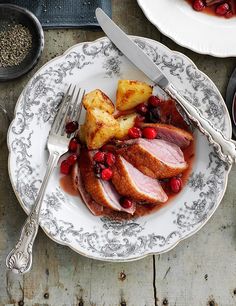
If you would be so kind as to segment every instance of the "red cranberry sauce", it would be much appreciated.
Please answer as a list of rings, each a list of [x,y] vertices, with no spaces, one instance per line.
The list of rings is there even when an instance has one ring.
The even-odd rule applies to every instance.
[[[228,19],[236,15],[236,4],[234,0],[187,0],[192,7],[195,11],[207,13],[211,15],[220,16]]]

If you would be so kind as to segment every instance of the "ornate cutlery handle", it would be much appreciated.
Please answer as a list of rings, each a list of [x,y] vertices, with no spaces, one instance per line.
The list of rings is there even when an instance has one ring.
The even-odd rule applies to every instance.
[[[57,163],[59,158],[59,154],[57,152],[53,152],[49,157],[47,170],[45,175],[40,189],[36,199],[35,204],[31,211],[22,228],[20,237],[15,247],[11,250],[6,259],[7,268],[18,274],[23,274],[29,271],[32,265],[32,250],[34,241],[38,231],[39,223],[39,216],[42,203],[45,191],[50,177],[53,170]]]
[[[213,125],[207,119],[203,118],[199,111],[193,106],[183,97],[179,93],[177,89],[171,84],[169,83],[164,89],[169,95],[177,101],[184,110],[191,121],[195,123],[200,131],[205,135],[206,135],[209,141],[214,147],[220,159],[230,164],[236,161],[236,150],[235,143],[232,139],[227,139],[220,131],[213,127]]]

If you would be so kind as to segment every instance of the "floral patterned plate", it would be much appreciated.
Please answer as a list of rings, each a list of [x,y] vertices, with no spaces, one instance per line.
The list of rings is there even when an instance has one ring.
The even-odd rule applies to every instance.
[[[218,206],[224,194],[230,169],[218,159],[206,138],[195,130],[196,146],[196,156],[192,173],[187,185],[177,197],[158,211],[152,214],[136,219],[121,221],[112,220],[106,217],[94,217],[78,197],[72,196],[63,192],[59,183],[59,169],[55,170],[48,186],[42,208],[40,223],[46,234],[55,241],[68,246],[80,254],[96,259],[111,261],[127,261],[141,258],[149,254],[166,252],[172,248],[181,240],[197,232],[209,219]],[[39,70],[28,83],[18,100],[15,111],[15,117],[9,129],[8,138],[9,154],[9,173],[14,191],[22,207],[28,214],[34,201],[46,168],[48,153],[46,149],[47,137],[59,102],[69,83],[79,83],[87,92],[98,87],[114,100],[117,82],[121,78],[149,81],[144,74],[131,64],[114,46],[107,38],[102,38],[93,42],[78,44],[69,49],[65,54],[50,61]],[[191,60],[179,53],[171,51],[160,43],[149,39],[138,37],[132,37],[135,41],[153,60],[166,74],[177,88],[208,118],[227,136],[231,136],[231,125],[229,116],[223,100],[216,87],[207,76],[198,70]]]

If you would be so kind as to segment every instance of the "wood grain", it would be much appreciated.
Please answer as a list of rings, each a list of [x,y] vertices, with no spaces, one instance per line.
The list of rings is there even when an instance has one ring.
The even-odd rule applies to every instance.
[[[231,306],[236,305],[236,192],[236,166],[231,173],[226,194],[219,208],[207,225],[194,236],[182,242],[173,250],[160,256],[150,256],[137,262],[115,264],[96,261],[85,258],[72,251],[68,248],[57,244],[52,241],[40,230],[35,245],[32,272],[24,276],[17,276],[5,270],[5,257],[16,241],[25,216],[13,193],[7,172],[7,160],[8,152],[5,144],[1,148],[0,157],[0,305],[53,306],[75,305],[80,306],[158,306],[165,305],[190,306]],[[161,35],[155,27],[147,21],[135,0],[113,0],[113,19],[120,24],[125,31],[130,34],[144,36],[161,41],[170,48],[182,52],[188,56],[213,80],[224,96],[229,77],[236,63],[235,58],[217,59],[209,56],[199,55],[177,45],[169,39]],[[27,75],[17,80],[0,84],[0,103],[5,106],[12,119],[15,103],[23,88],[34,73],[46,62],[52,58],[63,53],[67,48],[79,42],[90,41],[105,35],[101,32],[96,32],[72,29],[74,30],[55,30],[45,31],[45,49],[37,67]]]

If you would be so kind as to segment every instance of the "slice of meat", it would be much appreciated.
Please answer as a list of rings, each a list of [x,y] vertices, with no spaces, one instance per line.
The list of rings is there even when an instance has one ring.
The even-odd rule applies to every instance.
[[[103,213],[104,207],[95,202],[88,192],[85,189],[84,185],[82,181],[81,174],[77,163],[73,166],[72,173],[72,178],[74,186],[74,188],[79,190],[81,197],[90,211],[91,211],[93,215],[98,216],[103,215]]]
[[[140,202],[153,203],[161,203],[165,202],[169,199],[158,181],[149,177],[145,175],[128,162],[121,156],[116,156],[116,162],[113,168],[113,174],[112,181],[116,189],[121,195],[130,197]]]
[[[139,170],[150,177],[159,179],[172,177],[177,175],[183,172],[188,166],[184,159],[184,155],[180,148],[176,145],[167,141],[159,139],[149,140],[140,138],[136,140],[126,141],[127,147],[118,150],[118,153],[122,155],[126,160]]]
[[[94,152],[86,150],[87,149],[82,149],[80,155],[79,162],[79,166],[81,173],[82,178],[86,190],[97,203],[113,210],[126,212],[130,214],[134,214],[136,207],[135,202],[128,210],[122,207],[119,202],[120,196],[115,189],[111,182],[102,180],[97,178],[94,173],[93,168],[93,164],[92,157],[94,154]]]
[[[175,144],[181,148],[186,148],[190,143],[193,139],[193,138],[192,134],[182,129],[176,127],[172,125],[159,123],[141,123],[141,128],[148,127],[154,127],[157,131],[157,138],[162,139]]]

